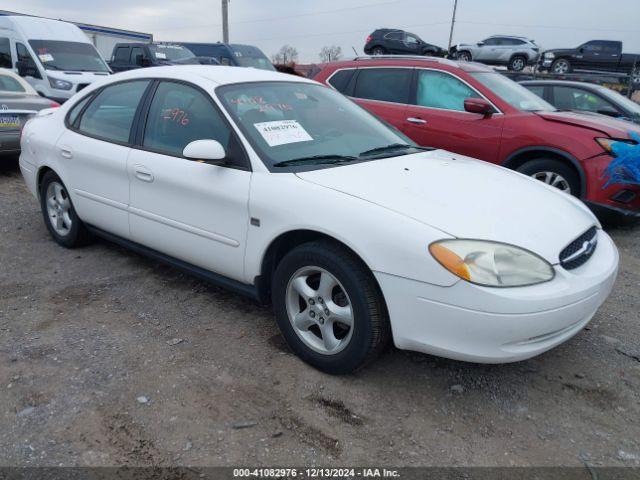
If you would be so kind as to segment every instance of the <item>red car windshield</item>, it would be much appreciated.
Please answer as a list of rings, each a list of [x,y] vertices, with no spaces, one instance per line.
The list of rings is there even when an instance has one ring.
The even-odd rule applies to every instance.
[[[496,72],[475,72],[469,74],[475,79],[481,83],[504,101],[508,103],[513,107],[522,111],[556,111],[555,107],[545,101],[521,85]]]

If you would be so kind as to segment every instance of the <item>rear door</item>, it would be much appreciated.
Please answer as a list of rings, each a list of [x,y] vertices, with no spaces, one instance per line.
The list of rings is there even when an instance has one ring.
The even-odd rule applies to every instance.
[[[413,67],[397,68],[372,67],[358,69],[352,94],[360,105],[401,131],[406,129],[407,108],[409,101],[413,71]]]
[[[135,80],[108,85],[95,96],[90,95],[73,107],[67,118],[68,127],[58,142],[56,148],[64,169],[64,178],[69,179],[67,184],[73,186],[72,197],[76,210],[83,221],[124,238],[129,238],[129,226],[127,209],[129,205],[129,180],[127,172],[127,159],[131,151],[132,134],[131,130],[142,98],[150,82],[146,80]]]
[[[488,117],[478,114],[466,112],[464,108],[464,100],[468,98],[482,98],[480,94],[461,79],[448,72],[428,69],[416,69],[415,89],[412,98],[412,104],[407,107],[404,132],[419,145],[439,148],[491,162],[497,163],[505,115],[498,113]]]
[[[488,62],[495,58],[499,54],[497,53],[498,43],[499,43],[497,38],[490,38],[483,41],[483,44],[474,48],[474,52],[472,56],[474,61],[484,62]]]
[[[128,161],[131,197],[129,218],[132,240],[183,261],[237,280],[242,281],[247,228],[249,224],[248,207],[251,173],[246,156],[235,133],[207,93],[192,85],[181,82],[161,81],[146,109],[146,119],[137,139],[138,147],[132,151]],[[227,152],[228,165],[218,166],[185,159],[182,154],[184,147],[192,141],[205,139],[218,140]]]

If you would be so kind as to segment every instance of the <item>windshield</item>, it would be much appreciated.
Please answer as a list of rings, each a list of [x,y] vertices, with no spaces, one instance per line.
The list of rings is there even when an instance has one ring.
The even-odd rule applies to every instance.
[[[640,118],[640,105],[634,101],[622,95],[618,92],[612,90],[605,87],[600,87],[598,90],[606,97],[613,101],[632,113],[636,118]]]
[[[80,71],[95,72],[109,72],[109,68],[100,56],[94,46],[89,43],[61,41],[47,40],[31,40],[29,43],[45,69],[52,70]]]
[[[508,103],[515,108],[522,111],[555,111],[556,109],[551,105],[521,85],[498,73],[492,72],[475,72],[470,75],[481,83],[504,101]]]
[[[257,48],[249,46],[239,45],[230,45],[230,48],[238,65],[245,67],[252,67],[267,70],[275,71],[275,68],[265,55]]]
[[[268,168],[276,167],[278,171],[286,170],[281,167],[296,168],[332,164],[357,162],[418,152],[418,147],[400,133],[391,129],[357,105],[333,90],[323,86],[298,82],[257,82],[219,87],[217,93],[228,111]]]
[[[175,61],[187,59],[196,57],[191,51],[184,47],[179,45],[149,45],[149,49],[156,59],[161,60]]]
[[[7,75],[0,75],[0,91],[4,92],[19,93],[24,93],[25,89],[19,81]]]

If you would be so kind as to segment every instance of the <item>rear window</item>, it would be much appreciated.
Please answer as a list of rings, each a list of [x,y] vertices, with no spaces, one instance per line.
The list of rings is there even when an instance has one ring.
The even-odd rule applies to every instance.
[[[340,70],[336,72],[332,75],[328,81],[329,84],[338,91],[344,94],[346,91],[348,86],[356,71],[355,69],[350,69],[346,70]]]
[[[0,75],[0,91],[7,92],[17,92],[21,93],[25,92],[24,87],[15,79],[9,76],[5,75]]]
[[[411,69],[377,68],[369,68],[359,70],[354,93],[355,97],[366,99],[390,102],[394,103],[407,104],[409,100],[411,79],[413,70]]]

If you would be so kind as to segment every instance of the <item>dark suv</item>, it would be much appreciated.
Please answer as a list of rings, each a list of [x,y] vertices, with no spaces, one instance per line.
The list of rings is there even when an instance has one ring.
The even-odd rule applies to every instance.
[[[188,49],[180,45],[170,44],[118,43],[114,47],[111,59],[109,65],[114,72],[126,71],[133,69],[155,66],[170,65],[193,64],[201,64],[200,60]]]
[[[378,29],[367,37],[364,52],[369,55],[397,54],[404,55],[424,55],[440,57],[444,57],[447,52],[440,47],[425,42],[415,34],[396,29]]]

